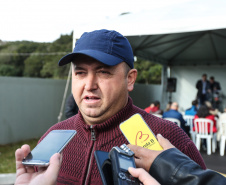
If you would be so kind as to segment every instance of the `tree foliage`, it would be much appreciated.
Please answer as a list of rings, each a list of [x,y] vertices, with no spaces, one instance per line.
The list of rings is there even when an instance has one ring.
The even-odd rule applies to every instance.
[[[160,64],[156,64],[150,61],[141,59],[142,58],[137,58],[137,60],[134,65],[138,72],[137,80],[136,81],[137,83],[154,84],[160,84],[161,82],[161,76],[162,66]]]
[[[71,65],[67,65],[60,67],[58,65],[58,61],[66,54],[71,52],[72,48],[72,33],[69,35],[61,35],[59,39],[51,43],[40,43],[28,41],[4,42],[0,42],[0,76],[20,76],[42,78],[49,78],[62,79],[67,78],[68,72]],[[149,61],[139,58],[135,63],[135,67],[138,71],[137,83],[156,84],[161,83],[161,65],[155,64]]]
[[[61,35],[61,37],[52,43],[40,43],[27,41],[7,42],[3,43],[2,41],[0,44],[0,76],[24,76],[28,77],[49,78],[66,78],[68,73],[69,68],[68,66],[58,67],[57,63],[58,63],[59,59],[63,57],[66,53],[70,53],[72,49],[72,33],[69,35]]]

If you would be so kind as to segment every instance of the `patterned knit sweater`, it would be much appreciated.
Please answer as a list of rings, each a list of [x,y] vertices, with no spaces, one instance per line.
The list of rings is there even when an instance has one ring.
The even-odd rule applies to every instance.
[[[98,169],[94,156],[94,150],[100,150],[109,152],[113,146],[119,146],[124,143],[128,144],[127,140],[122,133],[119,128],[119,124],[129,118],[136,113],[140,113],[151,129],[155,135],[159,133],[170,141],[174,146],[187,155],[196,162],[204,169],[206,169],[204,162],[199,152],[194,144],[181,128],[174,124],[170,122],[147,113],[143,110],[133,105],[131,97],[129,99],[128,104],[121,110],[115,115],[106,121],[100,124],[92,126],[86,125],[80,112],[76,115],[66,120],[56,124],[50,128],[40,140],[42,140],[51,130],[68,129],[73,129],[77,131],[77,133],[73,139],[68,144],[63,151],[63,159],[57,182],[59,184],[79,184],[81,185],[86,184],[97,185],[102,184],[101,178]]]

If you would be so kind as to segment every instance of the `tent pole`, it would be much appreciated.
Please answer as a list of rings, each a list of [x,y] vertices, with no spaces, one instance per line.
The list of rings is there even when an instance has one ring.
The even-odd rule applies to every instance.
[[[163,107],[167,107],[166,106],[168,102],[167,101],[167,66],[165,65],[163,65],[162,68],[161,82],[162,88],[162,99],[161,103]]]
[[[71,78],[72,68],[72,64],[70,64],[70,68],[68,74],[67,80],[64,93],[61,106],[60,112],[58,116],[58,122],[60,122],[63,114],[63,111],[65,103],[67,92],[68,92],[69,84]],[[76,41],[74,34],[74,30],[73,32],[73,37],[72,46],[72,50],[73,52],[74,44]]]
[[[60,112],[58,116],[58,122],[60,122],[63,114],[63,111],[65,103],[67,93],[68,89],[71,76],[72,66],[72,64],[70,64],[70,67],[68,75],[65,89],[62,101]]]
[[[171,70],[170,66],[167,66],[167,79],[170,78],[171,78]],[[169,92],[169,97],[168,102],[172,102],[172,92]]]

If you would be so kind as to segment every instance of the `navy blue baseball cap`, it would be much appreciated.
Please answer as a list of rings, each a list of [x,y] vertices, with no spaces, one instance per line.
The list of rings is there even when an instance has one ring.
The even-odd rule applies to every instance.
[[[134,60],[132,48],[128,40],[124,36],[117,32],[112,30],[107,30],[104,29],[100,30],[96,30],[91,32],[87,32],[83,33],[79,40],[75,43],[75,47],[72,53],[68,54],[59,60],[58,66],[62,66],[71,62],[75,59],[78,54],[83,54],[93,58],[107,65],[112,66],[116,65],[122,62],[126,62],[130,67],[130,68],[134,68]]]

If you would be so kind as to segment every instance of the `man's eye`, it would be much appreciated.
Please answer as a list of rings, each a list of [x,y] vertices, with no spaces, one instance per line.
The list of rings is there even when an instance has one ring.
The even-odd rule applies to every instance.
[[[81,75],[85,74],[85,72],[79,71],[74,73],[76,74],[74,75]]]
[[[79,75],[85,73],[81,71],[79,71],[74,73],[77,75]]]

